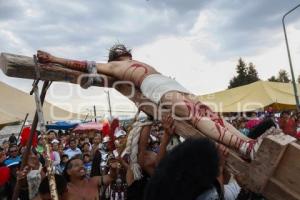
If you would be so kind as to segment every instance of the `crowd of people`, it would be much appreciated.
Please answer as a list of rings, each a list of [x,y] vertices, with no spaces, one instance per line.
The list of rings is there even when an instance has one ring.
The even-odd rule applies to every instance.
[[[130,161],[129,156],[125,151],[128,134],[128,130],[121,126],[118,120],[114,120],[110,123],[104,123],[102,132],[93,130],[80,132],[66,131],[64,134],[62,131],[48,130],[46,134],[46,140],[38,131],[33,140],[33,144],[27,165],[22,169],[20,169],[21,164],[26,142],[22,136],[19,142],[13,133],[8,140],[3,142],[0,149],[1,153],[0,160],[1,171],[0,192],[1,199],[11,199],[13,195],[15,186],[17,181],[23,183],[19,195],[20,199],[51,199],[48,185],[47,170],[47,156],[51,158],[51,164],[56,180],[58,193],[62,199],[101,199],[137,199],[141,198],[142,192],[138,189],[141,184],[135,182],[134,173],[129,170]],[[142,173],[153,173],[154,168],[165,152],[170,139],[169,133],[163,134],[162,124],[155,123],[145,130],[145,136],[140,138],[138,162],[147,172]],[[50,155],[46,154],[45,143],[46,142],[50,145]],[[145,180],[149,176],[144,176],[140,179]],[[161,143],[164,143],[164,147],[160,148]],[[178,143],[177,136],[174,143]],[[147,161],[141,163],[141,159]],[[65,187],[63,189],[58,187],[59,186]],[[132,183],[133,187],[129,187]],[[170,123],[170,121],[163,124]],[[32,178],[35,176],[39,178]]]
[[[289,111],[290,110],[285,110],[281,112],[253,112],[245,113],[244,115],[240,115],[236,114],[236,113],[229,117],[227,117],[227,120],[237,128],[240,132],[249,137],[251,137],[251,130],[253,130],[258,127],[259,129],[260,127],[261,126],[257,126],[261,124],[261,122],[265,122],[267,121],[270,123],[274,123],[274,126],[281,129],[284,134],[290,135],[298,139],[300,138],[300,113],[297,112],[293,110]]]
[[[214,199],[249,199],[249,194],[246,198],[238,183],[240,177],[231,175],[224,167],[226,154],[220,153],[215,143],[208,139],[191,139],[185,140],[174,134],[172,117],[167,116],[160,122],[147,121],[143,122],[138,121],[127,127],[122,127],[117,119],[105,125],[102,131],[73,132],[69,131],[65,133],[49,130],[43,138],[38,132],[37,137],[29,154],[29,158],[25,167],[20,169],[23,154],[27,148],[13,135],[0,146],[0,199],[11,199],[17,182],[21,184],[19,195],[19,199],[51,199],[47,169],[50,164],[54,173],[59,199],[82,199],[127,200],[181,199],[199,200]],[[262,117],[253,112],[247,119],[239,117],[230,119],[232,123],[243,133],[249,137],[255,137],[255,129],[262,129],[267,124],[272,124],[281,128],[284,133],[297,137],[297,127],[299,121],[299,115],[292,115],[285,110],[278,119],[272,115]],[[45,141],[50,145],[50,156],[45,149]],[[51,163],[47,163],[47,156],[51,158]]]

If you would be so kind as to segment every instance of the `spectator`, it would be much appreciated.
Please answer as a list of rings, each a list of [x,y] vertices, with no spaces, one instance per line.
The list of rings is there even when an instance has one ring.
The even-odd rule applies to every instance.
[[[77,157],[73,157],[67,162],[66,167],[64,171],[64,176],[66,179],[68,183],[68,199],[99,199],[99,188],[103,187],[110,184],[113,179],[114,181],[116,174],[116,170],[119,166],[121,164],[117,163],[112,163],[110,167],[111,169],[110,174],[108,175],[101,176],[97,176],[90,178],[86,178],[86,174],[84,169],[84,165],[83,161],[79,158]]]
[[[86,143],[83,144],[82,149],[82,154],[89,154],[90,156],[91,153],[90,148],[90,144],[86,142]]]
[[[279,126],[285,134],[292,135],[290,136],[296,137],[296,123],[294,119],[290,117],[289,112],[287,111],[283,111],[281,114],[279,122]]]
[[[3,148],[0,147],[0,167],[3,166],[4,166],[4,161],[6,158],[6,154]]]
[[[84,166],[86,172],[86,176],[89,177],[90,177],[92,166],[91,157],[90,159],[90,154],[83,154],[83,158]]]
[[[14,134],[13,132],[9,138],[9,143],[12,144],[17,144],[17,139]]]
[[[9,146],[9,141],[5,140],[4,140],[2,144],[3,151],[6,155],[8,152],[9,148],[10,144]]]
[[[245,127],[250,130],[261,122],[262,121],[258,118],[256,113],[254,112],[252,112],[250,118],[246,124],[246,125]]]
[[[57,167],[60,163],[61,159],[60,160],[60,156],[58,152],[58,147],[59,141],[55,139],[53,139],[51,143],[52,143],[50,154],[50,157],[53,162],[52,163],[53,167]]]
[[[8,151],[9,155],[8,157],[4,162],[4,164],[8,167],[15,165],[19,165],[20,161],[21,163],[21,158],[18,154],[18,149],[17,145],[14,144],[10,146],[9,149],[9,153]]]
[[[245,135],[245,136],[249,136],[249,132],[250,132],[248,128],[246,128],[246,121],[247,123],[246,119],[242,118],[240,119],[239,119],[238,123],[238,127],[239,131]]]
[[[52,141],[52,140],[56,139],[56,134],[53,130],[49,130],[48,133],[48,140],[50,144]]]
[[[95,138],[94,136],[92,147],[91,152],[92,157],[94,157],[94,154],[95,156],[97,150],[101,147],[98,146],[101,146],[102,138],[100,134],[96,134]]]
[[[63,172],[65,168],[65,166],[69,159],[68,160],[68,155],[65,154],[61,156],[61,160],[60,164],[56,167],[56,173],[59,174],[63,174]]]
[[[76,146],[76,141],[73,137],[71,140],[70,138],[69,146],[70,146],[66,151],[65,149],[64,154],[68,155],[69,160],[70,159],[76,155],[81,155],[82,153],[80,149]]]
[[[38,139],[38,143],[36,149],[36,150],[39,154],[43,154],[44,151],[43,140],[41,136],[39,136]]]
[[[202,194],[214,188],[214,184],[217,182],[217,178],[219,174],[219,164],[220,164],[218,151],[214,143],[207,139],[187,139],[187,140],[173,149],[166,157],[162,159],[148,185],[146,191],[145,200],[194,200]],[[213,199],[218,199],[217,195],[216,198],[210,198]]]

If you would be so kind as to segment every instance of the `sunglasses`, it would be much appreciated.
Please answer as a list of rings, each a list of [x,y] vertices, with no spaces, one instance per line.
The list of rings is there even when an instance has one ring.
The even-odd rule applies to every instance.
[[[18,150],[10,150],[10,153],[14,153],[19,151]]]

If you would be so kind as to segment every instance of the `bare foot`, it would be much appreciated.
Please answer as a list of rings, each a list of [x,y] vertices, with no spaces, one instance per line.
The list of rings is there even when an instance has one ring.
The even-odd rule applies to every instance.
[[[55,58],[50,54],[46,52],[39,50],[37,52],[37,57],[39,62],[42,63],[49,63],[53,62],[53,58]]]

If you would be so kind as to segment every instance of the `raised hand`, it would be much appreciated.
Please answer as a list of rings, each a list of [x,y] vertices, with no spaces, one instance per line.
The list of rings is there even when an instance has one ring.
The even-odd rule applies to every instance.
[[[49,63],[53,62],[53,58],[54,58],[51,54],[40,50],[38,50],[37,53],[37,57],[39,62],[42,63]]]
[[[162,125],[164,129],[165,133],[167,133],[169,135],[173,134],[174,131],[173,128],[174,121],[171,115],[172,114],[168,114],[168,115],[162,117]]]
[[[25,179],[27,175],[30,171],[30,167],[26,166],[22,169],[24,170],[19,170],[16,172],[17,176],[17,180],[21,180]]]

